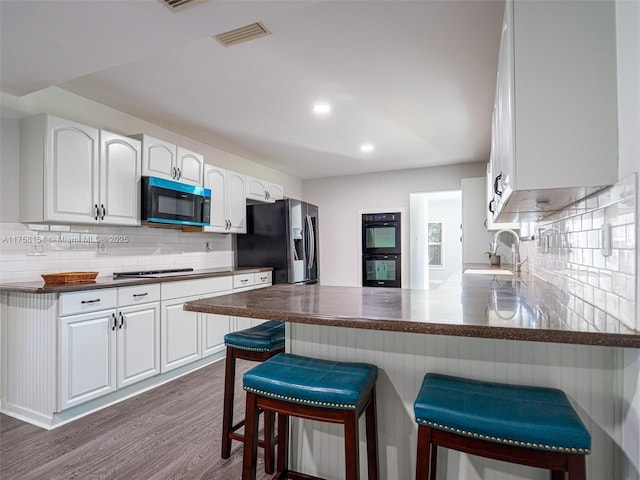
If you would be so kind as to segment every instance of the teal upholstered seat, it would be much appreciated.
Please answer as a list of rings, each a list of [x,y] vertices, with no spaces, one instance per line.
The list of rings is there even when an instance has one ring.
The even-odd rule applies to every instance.
[[[512,385],[479,381],[430,373],[425,376],[419,393],[414,404],[415,419],[418,424],[460,435],[498,443],[541,450],[578,454],[589,454],[591,446],[590,435],[563,392],[557,389]]]
[[[369,393],[377,378],[377,367],[367,363],[339,362],[281,353],[261,363],[245,373],[243,377],[243,386],[246,391],[260,395],[290,402],[320,407],[343,409],[356,409],[363,398]]]
[[[284,345],[285,327],[284,322],[274,321],[266,321],[254,327],[226,334],[224,338],[225,345],[229,347],[245,350],[264,352],[268,352],[280,348]]]

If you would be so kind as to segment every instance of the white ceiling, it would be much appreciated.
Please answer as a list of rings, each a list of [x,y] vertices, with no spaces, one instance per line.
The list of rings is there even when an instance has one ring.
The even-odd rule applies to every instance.
[[[11,95],[20,96],[55,85],[203,142],[208,143],[304,179],[488,160],[490,145],[490,125],[495,86],[500,32],[504,0],[390,0],[328,1],[220,0],[199,2],[173,13],[159,0],[0,0],[0,90]],[[226,48],[210,37],[260,20],[273,34],[256,40]],[[332,114],[320,118],[310,111],[317,100],[332,104]],[[376,145],[373,153],[361,153],[358,147],[366,141]]]

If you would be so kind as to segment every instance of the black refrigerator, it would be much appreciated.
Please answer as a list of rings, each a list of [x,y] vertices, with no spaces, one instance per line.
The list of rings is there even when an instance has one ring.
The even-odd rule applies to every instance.
[[[237,267],[273,267],[273,283],[299,283],[310,284],[319,282],[318,261],[318,207],[295,199],[286,199],[267,204],[256,204],[247,206],[247,233],[236,235]]]

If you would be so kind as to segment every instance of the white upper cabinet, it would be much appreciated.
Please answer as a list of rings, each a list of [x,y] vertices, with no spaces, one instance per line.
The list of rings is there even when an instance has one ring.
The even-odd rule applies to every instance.
[[[148,135],[138,134],[131,137],[142,141],[142,176],[152,176],[180,182],[202,187],[203,180],[204,160],[204,156],[176,145],[172,143],[161,140]]]
[[[260,179],[248,176],[246,178],[246,195],[247,199],[262,202],[273,203],[277,200],[283,199],[284,195],[282,186]]]
[[[204,227],[204,231],[208,232],[231,233],[246,233],[246,178],[243,174],[209,165],[205,165],[204,174],[204,187],[212,190],[210,227]]]
[[[520,229],[520,224],[515,222],[511,223],[499,223],[495,221],[496,210],[499,199],[494,190],[494,185],[491,167],[491,163],[487,163],[487,173],[485,179],[486,188],[485,189],[486,194],[485,215],[486,219],[485,226],[488,231],[506,229]]]
[[[105,224],[122,225],[140,225],[140,188],[139,184],[140,176],[140,142],[134,139],[114,134],[109,132],[101,131],[100,144],[100,186],[99,193],[100,221]]]
[[[139,205],[140,145],[138,141],[49,115],[42,114],[21,119],[20,162],[20,217],[23,222],[99,223],[125,225],[139,225]]]
[[[195,185],[196,186],[203,186],[204,156],[195,152],[179,146],[177,148],[176,167],[179,173],[178,181]]]
[[[552,2],[507,0],[500,51],[493,124],[491,167],[493,176],[490,180],[496,194],[497,221],[533,220],[540,218],[573,202],[617,180],[617,126],[615,16],[614,2],[580,2],[560,0]]]

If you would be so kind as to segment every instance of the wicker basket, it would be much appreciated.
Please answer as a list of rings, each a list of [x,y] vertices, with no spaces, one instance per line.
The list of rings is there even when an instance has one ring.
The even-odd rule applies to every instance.
[[[94,281],[99,272],[59,272],[61,273],[41,274],[46,284],[66,284],[73,283],[90,282]]]

